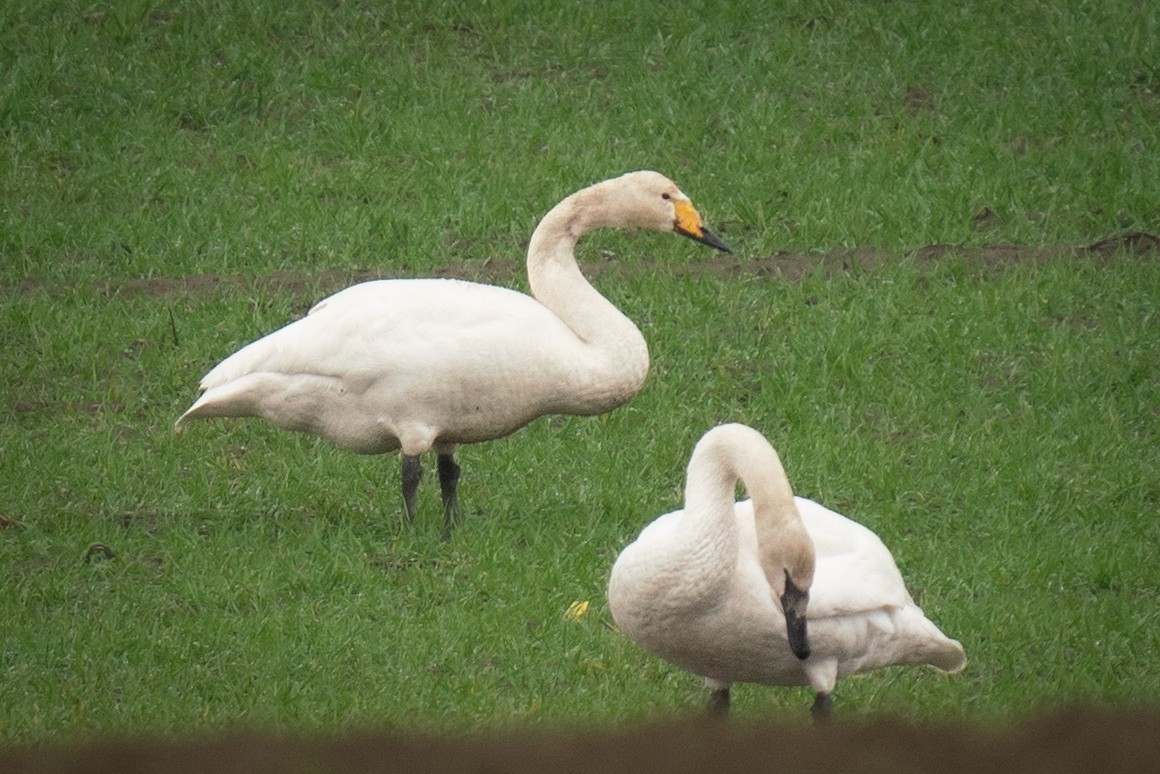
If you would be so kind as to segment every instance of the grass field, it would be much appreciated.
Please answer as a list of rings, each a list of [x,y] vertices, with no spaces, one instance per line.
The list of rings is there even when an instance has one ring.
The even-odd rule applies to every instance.
[[[649,519],[680,505],[684,467],[696,438],[719,420],[747,421],[780,449],[796,490],[867,524],[884,538],[927,615],[964,644],[971,664],[960,678],[902,669],[839,682],[837,717],[892,713],[916,719],[1004,720],[1072,701],[1120,705],[1160,700],[1160,568],[1160,265],[1155,250],[1092,253],[1070,249],[1124,232],[1160,233],[1160,14],[1144,2],[797,4],[674,4],[408,3],[4,3],[0,7],[0,129],[0,411],[0,741],[21,742],[117,731],[194,732],[246,725],[273,729],[422,728],[455,731],[531,725],[602,726],[702,709],[699,681],[643,654],[612,628],[603,593],[612,559]],[[604,177],[647,166],[675,178],[737,255],[722,261],[695,244],[652,234],[597,233],[581,245],[580,262],[602,268],[594,283],[642,327],[653,355],[648,385],[631,403],[604,417],[541,420],[508,440],[461,450],[466,525],[441,543],[438,498],[429,476],[415,529],[402,525],[395,457],[362,457],[254,421],[171,430],[209,366],[358,276],[460,275],[525,288],[521,256],[537,219],[565,194]],[[741,718],[806,718],[807,691],[739,687],[734,705]],[[875,265],[823,270],[855,248],[877,248]],[[1027,247],[1005,266],[986,259],[992,245]],[[953,245],[933,261],[920,258],[925,245]],[[591,604],[578,620],[565,614],[575,601]]]

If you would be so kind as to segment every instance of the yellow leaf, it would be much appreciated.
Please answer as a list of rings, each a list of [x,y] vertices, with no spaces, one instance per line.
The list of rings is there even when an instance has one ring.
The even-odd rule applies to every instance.
[[[569,606],[564,616],[570,620],[577,621],[587,613],[590,602],[586,600],[584,601],[573,601]]]

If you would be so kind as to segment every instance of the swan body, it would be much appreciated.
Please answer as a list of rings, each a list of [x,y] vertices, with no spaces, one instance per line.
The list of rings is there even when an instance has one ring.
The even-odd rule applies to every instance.
[[[647,344],[637,327],[588,283],[578,268],[572,250],[585,232],[600,227],[637,227],[678,233],[726,251],[725,245],[705,227],[691,203],[675,184],[656,172],[642,171],[604,181],[567,197],[543,218],[528,244],[527,269],[533,297],[507,288],[450,279],[388,279],[355,284],[317,303],[306,316],[246,346],[211,370],[200,382],[201,396],[175,423],[178,431],[195,418],[258,416],[282,428],[316,434],[354,452],[372,455],[400,450],[403,456],[403,496],[408,518],[414,518],[416,488],[422,473],[418,456],[434,448],[437,455],[448,532],[459,518],[456,484],[459,470],[452,457],[458,445],[501,438],[545,414],[593,415],[609,411],[632,397],[643,386],[649,366]]]
[[[818,719],[828,718],[831,694],[840,676],[894,665],[928,665],[945,672],[958,672],[967,664],[961,644],[945,636],[912,600],[889,550],[871,530],[808,499],[793,496],[775,451],[758,432],[742,425],[723,425],[708,432],[697,446],[689,465],[685,508],[662,516],[647,526],[621,554],[612,569],[608,593],[611,611],[619,628],[645,650],[706,679],[713,692],[710,710],[727,710],[730,684],[742,682],[779,686],[809,685],[817,695],[812,714]],[[805,584],[808,656],[795,652],[777,587],[769,581],[804,555],[812,557],[813,575]],[[741,479],[752,499],[733,503],[733,485]],[[770,478],[783,488],[780,502],[770,502]]]

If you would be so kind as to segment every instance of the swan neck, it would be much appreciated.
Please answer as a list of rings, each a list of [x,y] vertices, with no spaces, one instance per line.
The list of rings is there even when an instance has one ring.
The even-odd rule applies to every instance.
[[[542,219],[534,231],[529,244],[527,258],[527,271],[532,294],[543,302],[554,295],[553,288],[561,281],[588,284],[580,272],[574,254],[575,247],[581,236],[593,228],[590,215],[584,205],[583,191],[567,197],[550,210]]]
[[[737,531],[733,503],[737,481],[742,482],[752,502],[759,560],[772,587],[781,588],[786,570],[807,589],[812,580],[814,564],[814,549],[796,508],[792,489],[776,452],[756,431],[738,426],[724,426],[701,441],[690,460],[686,492],[686,514],[693,514],[687,532],[692,540],[711,545],[721,542],[713,536]],[[732,553],[720,561],[735,561],[736,548],[732,545]],[[716,550],[727,551],[731,546],[721,546]]]
[[[707,511],[713,510],[714,504],[732,504],[738,480],[743,484],[756,509],[760,510],[765,520],[775,527],[801,521],[793,504],[793,492],[778,456],[768,442],[754,431],[744,428],[743,432],[732,432],[732,426],[723,426],[717,435],[710,435],[697,447],[689,465],[686,493],[686,503]]]
[[[616,225],[609,211],[611,207],[606,197],[599,195],[602,183],[567,197],[546,214],[533,233],[527,254],[527,272],[531,294],[571,329],[593,360],[590,365],[597,370],[619,375],[624,384],[614,387],[631,396],[642,385],[648,369],[648,350],[642,334],[626,316],[592,286],[579,270],[574,253],[577,242],[588,231],[603,226]]]

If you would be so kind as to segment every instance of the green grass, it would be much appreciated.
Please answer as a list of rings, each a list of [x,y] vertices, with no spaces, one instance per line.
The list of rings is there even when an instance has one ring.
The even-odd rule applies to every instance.
[[[529,725],[605,725],[702,708],[698,681],[643,654],[612,629],[603,590],[613,558],[648,520],[680,504],[684,467],[695,440],[716,421],[742,420],[764,431],[781,451],[797,490],[870,525],[883,536],[928,615],[965,644],[972,665],[960,679],[903,669],[839,682],[838,716],[888,712],[918,719],[1001,720],[1065,702],[1153,702],[1160,696],[1157,546],[1160,264],[1153,257],[1059,258],[990,272],[957,255],[919,266],[905,249],[933,243],[1050,245],[1089,242],[1122,230],[1160,231],[1160,81],[1157,14],[1143,3],[784,5],[775,13],[757,5],[579,4],[553,11],[538,4],[285,4],[189,2],[161,8],[131,1],[110,6],[5,3],[0,10],[0,125],[6,137],[0,153],[0,528],[0,740],[20,742],[108,731],[196,731],[246,725],[300,730],[378,726],[459,730]],[[592,235],[581,255],[623,264],[595,282],[643,328],[654,357],[648,385],[635,400],[604,418],[543,420],[507,440],[461,450],[468,521],[451,542],[439,542],[438,498],[428,477],[415,530],[401,525],[396,460],[358,456],[254,422],[196,426],[179,438],[170,431],[205,369],[240,345],[294,317],[361,267],[392,276],[516,266],[536,220],[562,196],[589,182],[642,166],[672,175],[742,257],[873,245],[893,255],[876,268],[794,281],[701,272],[702,248],[658,235]],[[807,692],[740,687],[735,706],[742,717],[804,718]],[[304,278],[297,290],[273,288],[263,279],[278,271]],[[579,621],[564,615],[573,600],[592,603]]]
[[[380,9],[358,5],[221,2],[184,2],[163,10],[132,1],[97,10],[88,4],[6,3],[0,50],[8,77],[0,90],[4,218],[2,279],[71,282],[84,277],[381,265],[386,271],[443,267],[449,258],[507,256],[547,207],[580,184],[634,168],[656,167],[679,179],[742,251],[813,250],[843,245],[902,247],[935,243],[1070,243],[1124,228],[1157,229],[1159,188],[1160,82],[1157,15],[1129,1],[1044,8],[1041,3],[905,4],[892,8],[797,3],[775,14],[759,4],[735,3],[726,11],[648,3],[577,4],[554,11],[508,1],[486,9],[437,3]],[[987,209],[996,215],[979,229],[972,219]]]

